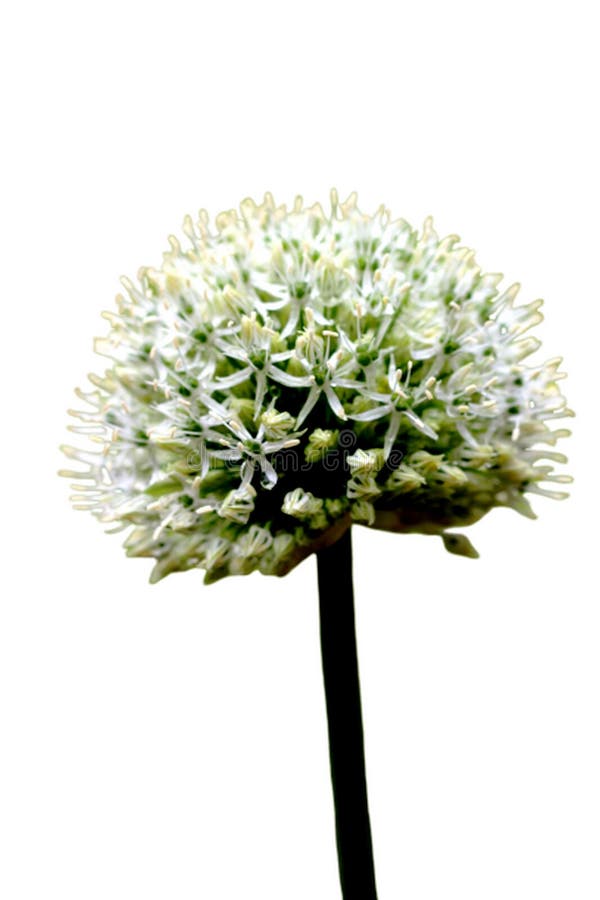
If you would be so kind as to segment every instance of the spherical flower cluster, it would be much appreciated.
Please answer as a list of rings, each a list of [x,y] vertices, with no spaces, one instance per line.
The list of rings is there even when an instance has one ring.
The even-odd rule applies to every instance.
[[[523,363],[540,343],[526,332],[540,320],[540,301],[516,306],[517,284],[500,291],[501,275],[481,273],[471,252],[453,235],[440,240],[428,219],[420,232],[382,207],[372,217],[359,211],[354,194],[341,204],[333,190],[329,215],[318,205],[277,206],[269,193],[261,205],[247,198],[238,209],[220,213],[212,229],[206,212],[184,221],[185,247],[173,236],[160,268],[141,268],[136,283],[126,279],[115,312],[105,313],[111,329],[95,346],[111,363],[102,376],[89,375],[94,391],[77,393],[87,408],[72,412],[82,423],[71,428],[91,440],[89,449],[62,448],[83,467],[64,473],[76,481],[75,506],[89,510],[114,530],[129,528],[125,543],[128,555],[154,557],[153,582],[173,571],[202,567],[209,582],[229,574],[285,574],[304,557],[339,537],[351,522],[392,530],[441,534],[449,551],[474,554],[468,540],[445,529],[471,524],[495,506],[507,506],[533,516],[525,494],[565,495],[542,485],[570,480],[552,469],[566,457],[548,448],[569,431],[552,429],[553,420],[572,414],[558,388],[560,359],[533,366]]]

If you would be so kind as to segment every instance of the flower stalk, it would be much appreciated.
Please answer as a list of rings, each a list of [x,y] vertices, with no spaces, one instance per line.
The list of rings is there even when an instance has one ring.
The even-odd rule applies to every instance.
[[[344,900],[373,900],[377,899],[365,767],[364,745],[355,626],[352,562],[351,531],[350,526],[337,541],[317,553],[320,617],[321,650],[328,725],[331,775],[334,801],[339,872]]]

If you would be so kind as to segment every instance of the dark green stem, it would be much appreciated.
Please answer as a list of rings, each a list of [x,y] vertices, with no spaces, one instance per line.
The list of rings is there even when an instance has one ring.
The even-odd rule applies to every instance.
[[[377,900],[366,781],[363,734],[355,628],[352,564],[351,531],[349,527],[341,538],[317,554],[320,613],[321,647],[328,725],[331,773],[335,811],[339,871],[344,900]]]

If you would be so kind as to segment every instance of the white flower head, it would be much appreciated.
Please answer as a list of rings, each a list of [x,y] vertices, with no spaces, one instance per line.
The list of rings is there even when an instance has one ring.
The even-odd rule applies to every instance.
[[[540,301],[517,306],[517,285],[501,289],[501,275],[481,273],[470,250],[459,245],[457,236],[439,238],[428,218],[420,232],[382,207],[372,216],[359,211],[354,193],[342,204],[333,190],[329,212],[296,199],[292,207],[277,206],[269,193],[260,205],[249,199],[217,216],[213,227],[206,212],[184,221],[185,247],[174,237],[159,269],[141,269],[136,282],[124,278],[116,312],[105,313],[110,331],[95,346],[111,363],[102,376],[90,375],[93,391],[77,393],[83,408],[70,412],[79,422],[71,429],[89,439],[87,449],[63,448],[80,468],[62,473],[74,480],[74,506],[90,511],[113,530],[128,529],[125,545],[129,555],[154,557],[153,581],[173,571],[201,567],[209,582],[228,574],[282,574],[350,522],[393,530],[443,534],[450,552],[475,555],[468,540],[444,533],[447,528],[473,523],[495,506],[508,506],[531,517],[527,495],[566,496],[554,486],[571,480],[554,469],[567,460],[552,447],[570,432],[553,422],[572,415],[560,391],[560,360],[526,362],[540,344],[529,332],[540,320]]]

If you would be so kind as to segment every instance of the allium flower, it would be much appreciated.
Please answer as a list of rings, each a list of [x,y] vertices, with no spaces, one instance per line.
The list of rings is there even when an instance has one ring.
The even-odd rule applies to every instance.
[[[517,285],[500,289],[501,275],[481,273],[471,251],[459,245],[456,235],[439,239],[429,218],[419,232],[381,207],[372,217],[359,212],[354,194],[343,204],[332,191],[330,214],[297,198],[292,209],[276,205],[268,193],[262,205],[246,198],[238,211],[221,212],[212,229],[206,212],[184,222],[185,247],[173,236],[160,268],[141,268],[136,284],[124,278],[115,313],[105,313],[111,331],[95,347],[111,361],[103,376],[90,376],[94,391],[77,393],[86,409],[72,412],[82,423],[71,430],[88,435],[92,445],[86,450],[63,448],[83,467],[64,473],[77,481],[75,503],[115,529],[131,528],[124,544],[129,555],[154,557],[153,582],[175,570],[204,567],[207,581],[255,570],[280,575],[339,535],[354,520],[374,528],[442,534],[448,550],[473,555],[469,541],[445,529],[471,524],[495,506],[507,506],[533,516],[526,495],[565,496],[547,485],[570,480],[553,469],[566,458],[550,448],[569,431],[553,428],[554,420],[571,415],[558,386],[560,359],[528,366],[525,361],[540,343],[526,332],[540,321],[540,301],[516,306]]]
[[[552,468],[566,459],[552,448],[569,431],[553,428],[554,420],[572,415],[558,389],[560,360],[526,365],[540,343],[526,332],[540,321],[540,301],[516,306],[517,285],[500,290],[501,275],[481,273],[470,250],[460,247],[456,236],[439,239],[428,219],[420,233],[381,207],[372,217],[359,212],[354,194],[342,205],[332,191],[330,214],[297,198],[292,209],[276,205],[268,193],[260,206],[247,198],[238,211],[221,212],[212,230],[207,213],[185,221],[186,248],[174,237],[159,269],[142,268],[136,284],[124,278],[125,294],[117,297],[117,313],[106,313],[111,329],[95,346],[111,363],[102,376],[90,375],[94,391],[77,393],[87,408],[72,414],[82,422],[71,430],[89,436],[90,449],[63,448],[82,467],[64,474],[76,480],[75,506],[89,510],[115,530],[130,529],[124,545],[130,555],[154,557],[153,582],[173,571],[201,567],[208,582],[230,574],[284,574],[310,553],[317,552],[321,644],[341,887],[345,899],[377,900],[368,808],[355,632],[350,524],[440,535],[447,550],[467,556],[477,555],[467,538],[447,529],[471,524],[497,505],[533,516],[526,495],[566,496],[547,486],[571,480]]]

